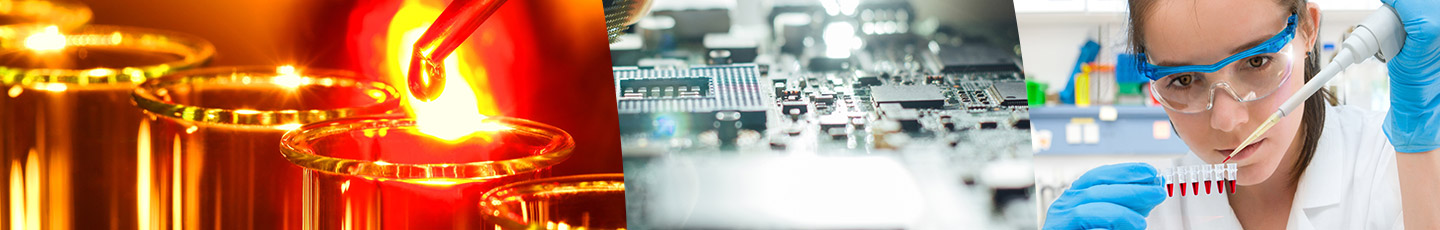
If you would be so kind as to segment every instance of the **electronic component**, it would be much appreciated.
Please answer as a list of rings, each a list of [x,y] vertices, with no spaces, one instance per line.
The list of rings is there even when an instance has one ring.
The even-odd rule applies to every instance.
[[[998,128],[998,123],[993,121],[986,121],[988,122],[983,122],[979,123],[980,129],[994,129]]]
[[[996,83],[992,85],[996,95],[1002,100],[1001,105],[1012,106],[1024,106],[1028,105],[1028,102],[1025,83],[1021,82],[1004,82],[1000,83]]]
[[[766,104],[759,87],[758,72],[753,64],[740,65],[701,67],[682,69],[658,69],[652,68],[618,67],[614,70],[615,82],[619,94],[617,103],[622,132],[631,132],[653,130],[656,119],[673,116],[674,121],[680,122],[679,127],[694,130],[710,129],[716,120],[716,111],[733,111],[740,114],[740,126],[746,129],[765,130]]]
[[[781,42],[781,50],[787,53],[798,54],[804,51],[804,46],[803,41],[810,33],[812,29],[811,24],[812,20],[809,14],[792,12],[778,14],[774,19],[774,26],[777,36]]]
[[[1016,129],[1030,129],[1031,125],[1030,119],[1017,119],[1016,121],[1012,123],[1012,127]]]
[[[957,46],[941,46],[937,55],[943,67],[942,71],[948,73],[971,72],[1020,71],[1020,63],[1014,52],[1009,50],[991,46],[977,45],[967,45]]]
[[[706,52],[723,51],[727,54],[727,60],[736,63],[749,63],[754,61],[758,54],[758,46],[755,40],[750,38],[736,36],[729,34],[708,34],[704,36],[703,46],[710,50]]]
[[[943,94],[941,89],[935,86],[927,85],[900,85],[896,86],[881,86],[871,87],[871,94],[875,103],[880,104],[894,103],[906,108],[940,108],[944,106],[944,102],[946,98]]]
[[[923,174],[928,188],[954,187],[958,197],[988,205],[991,212],[925,214],[943,216],[982,215],[974,219],[991,221],[1011,213],[1033,213],[1033,181],[1018,175],[1012,184],[974,178],[995,162],[1029,162],[1030,136],[1023,77],[1012,45],[994,46],[983,40],[917,33],[922,18],[906,0],[868,0],[860,3],[852,13],[828,12],[818,4],[774,6],[767,18],[751,18],[749,4],[738,4],[732,10],[738,26],[696,34],[698,28],[718,28],[721,18],[704,14],[712,8],[704,3],[681,9],[657,6],[657,15],[673,17],[674,49],[660,50],[646,45],[642,54],[652,60],[653,68],[616,67],[617,79],[667,79],[663,81],[616,81],[621,110],[621,141],[627,181],[627,202],[630,229],[743,229],[759,227],[740,222],[748,217],[724,216],[725,220],[701,225],[691,219],[676,219],[675,210],[658,200],[666,195],[711,199],[720,194],[715,184],[687,179],[684,184],[661,182],[655,178],[693,178],[695,171],[724,172],[727,179],[738,173],[757,173],[755,157],[802,157],[819,160],[859,156],[901,158],[906,171]],[[762,228],[801,229],[903,229],[907,226],[838,224],[840,220],[826,219],[826,226],[779,223]],[[1032,216],[992,222],[942,226],[938,228],[1034,229]],[[697,211],[685,218],[716,218],[714,206],[685,206]],[[740,112],[738,122],[721,121],[715,112]],[[769,179],[812,173],[755,174]],[[664,110],[636,111],[641,102]],[[737,170],[712,170],[717,165],[733,164]],[[744,68],[745,79],[734,78],[732,72]],[[752,193],[751,188],[731,187],[737,192]],[[743,108],[720,102],[744,101]],[[725,92],[745,92],[741,98]]]

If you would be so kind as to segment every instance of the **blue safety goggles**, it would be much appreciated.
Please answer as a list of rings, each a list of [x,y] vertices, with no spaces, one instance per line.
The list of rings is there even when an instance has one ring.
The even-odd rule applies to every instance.
[[[1138,66],[1138,70],[1142,76],[1152,80],[1159,80],[1166,76],[1174,74],[1192,72],[1200,72],[1204,73],[1215,72],[1229,65],[1233,62],[1252,56],[1259,54],[1280,52],[1293,38],[1297,21],[1297,15],[1291,14],[1287,20],[1285,28],[1279,33],[1260,44],[1244,51],[1232,55],[1213,64],[1205,65],[1163,66],[1152,64],[1145,53],[1139,53],[1136,57],[1142,65]]]

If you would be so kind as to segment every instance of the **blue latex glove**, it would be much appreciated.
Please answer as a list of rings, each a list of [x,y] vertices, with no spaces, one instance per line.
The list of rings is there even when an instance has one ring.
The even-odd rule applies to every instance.
[[[1391,83],[1391,106],[1384,125],[1384,130],[1397,152],[1422,152],[1440,148],[1440,80],[1440,42],[1436,41],[1440,34],[1440,1],[1432,0],[1381,0],[1386,4],[1393,7],[1404,25],[1404,29],[1408,34],[1400,51],[1395,57],[1388,61],[1388,71]]]
[[[1145,218],[1152,209],[1166,199],[1163,180],[1154,168],[1147,164],[1139,163],[1126,163],[1098,167],[1087,172],[1075,181],[1049,208],[1043,229],[1050,230],[1094,229],[1146,229]]]

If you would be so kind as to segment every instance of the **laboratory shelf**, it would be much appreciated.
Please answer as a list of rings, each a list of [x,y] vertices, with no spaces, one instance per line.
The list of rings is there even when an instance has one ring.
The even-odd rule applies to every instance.
[[[1114,155],[1118,154],[1147,155],[1163,154],[1168,155],[1189,153],[1188,148],[1174,131],[1162,107],[1130,106],[1098,106],[1080,107],[1068,106],[1060,106],[1034,107],[1030,109],[1032,129],[1036,135],[1035,141],[1042,141],[1046,132],[1050,135],[1048,148],[1043,146],[1037,150],[1036,155]]]

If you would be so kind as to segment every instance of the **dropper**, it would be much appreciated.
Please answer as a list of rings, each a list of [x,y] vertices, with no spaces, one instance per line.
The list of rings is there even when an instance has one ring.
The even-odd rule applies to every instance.
[[[413,53],[407,77],[408,85],[412,96],[422,101],[431,101],[438,97],[443,90],[445,79],[442,61],[447,57],[472,34],[477,30],[479,26],[503,5],[507,0],[453,0],[414,44]]]
[[[1301,87],[1299,91],[1282,103],[1275,113],[1268,118],[1221,162],[1226,162],[1249,145],[1272,127],[1283,117],[1289,114],[1307,99],[1335,77],[1338,73],[1351,65],[1365,60],[1372,56],[1382,61],[1386,61],[1395,56],[1403,45],[1406,34],[1398,17],[1389,5],[1382,7],[1370,15],[1347,36],[1342,43],[1342,47],[1333,59],[1312,79]]]

